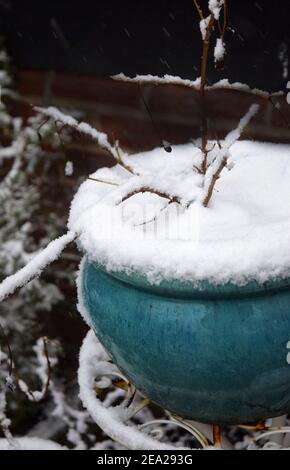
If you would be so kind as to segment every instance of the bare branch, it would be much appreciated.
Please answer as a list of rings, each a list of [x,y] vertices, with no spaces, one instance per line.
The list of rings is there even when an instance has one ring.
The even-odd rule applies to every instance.
[[[194,2],[194,4],[199,15],[201,20],[203,19],[203,14],[201,9],[197,1],[198,0],[193,0]]]
[[[2,335],[7,349],[8,355],[8,373],[11,378],[13,371],[13,357],[12,352],[8,338],[3,327],[0,322],[0,330]]]
[[[116,159],[120,166],[121,166],[130,173],[134,175],[138,175],[139,174],[133,171],[132,167],[125,163],[123,159],[122,158],[119,145],[119,141],[117,140],[115,143],[115,148],[117,157]]]
[[[155,216],[150,219],[143,222],[142,223],[134,224],[135,227],[142,226],[144,226],[155,221],[163,211],[167,210],[169,206],[172,202],[173,201],[169,201],[167,205],[164,207],[160,209],[159,213],[155,215]]]
[[[105,180],[92,177],[89,176],[88,179],[94,181],[102,183],[111,185],[115,186],[119,186],[119,184],[115,182],[109,180]]]
[[[229,152],[230,147],[239,139],[242,133],[253,117],[257,112],[260,106],[256,104],[252,104],[247,112],[240,120],[237,128],[228,133],[225,138],[224,142],[219,151],[219,156],[215,160],[216,169],[213,172],[210,178],[210,182],[207,188],[207,192],[205,197],[202,203],[204,207],[208,207],[208,205],[211,199],[214,189],[216,183],[219,178],[222,171],[226,166],[228,162]],[[210,164],[211,168],[214,166]]]
[[[201,62],[201,73],[200,92],[201,96],[204,96],[206,81],[206,74],[207,70],[208,58],[210,39],[214,24],[214,17],[212,13],[209,18],[209,21],[206,30],[205,38],[203,40],[203,46]],[[201,20],[204,21],[206,20]]]
[[[208,152],[207,148],[208,138],[208,121],[206,117],[204,115],[202,118],[202,135],[201,150],[203,157],[203,159],[201,167],[201,173],[204,174],[206,173],[207,163],[207,158]]]
[[[36,131],[40,142],[42,141],[42,136],[40,132],[40,129],[49,121],[49,117],[47,117],[44,121],[40,123],[41,124],[37,127]]]
[[[131,197],[139,193],[144,193],[146,192],[154,194],[163,198],[164,198],[168,199],[171,203],[175,202],[179,204],[183,203],[182,202],[181,198],[178,196],[173,196],[168,192],[163,192],[149,186],[142,186],[139,188],[131,191],[123,197],[119,203],[117,205],[121,204],[127,200]]]
[[[110,144],[109,139],[107,134],[99,131],[92,127],[87,123],[83,122],[79,122],[71,116],[65,114],[60,111],[56,108],[52,107],[44,108],[38,107],[34,107],[34,110],[45,115],[46,116],[55,120],[55,123],[60,122],[64,125],[59,132],[56,125],[58,136],[64,126],[68,126],[84,134],[89,136],[97,142],[99,146],[110,153],[112,157],[116,160],[118,164],[122,166],[125,170],[134,175],[139,175],[129,165],[125,163],[123,157],[123,153],[119,146],[119,142],[117,141],[112,145]]]
[[[211,181],[209,185],[207,194],[204,200],[203,201],[203,206],[206,207],[207,207],[212,196],[214,188],[216,183],[219,178],[222,171],[225,167],[227,163],[227,157],[224,157],[221,162],[217,169],[212,176],[212,177]]]
[[[221,37],[222,41],[224,41],[225,33],[227,28],[228,18],[228,11],[227,0],[224,0],[223,6],[224,4],[223,14],[224,18],[223,19],[223,27]]]
[[[42,399],[44,399],[47,395],[49,388],[51,377],[51,365],[49,357],[48,350],[47,338],[45,337],[43,337],[43,351],[46,359],[47,365],[47,378],[46,383],[43,390]]]

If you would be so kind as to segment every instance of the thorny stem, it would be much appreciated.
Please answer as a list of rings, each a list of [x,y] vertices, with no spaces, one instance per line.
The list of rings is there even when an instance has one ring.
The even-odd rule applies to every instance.
[[[207,158],[208,150],[207,152],[208,134],[208,120],[206,116],[203,116],[202,119],[202,136],[201,151],[203,155],[203,159],[201,167],[201,172],[204,176],[205,175],[207,167]]]
[[[205,37],[203,41],[203,46],[201,62],[201,73],[200,92],[201,96],[204,96],[205,90],[206,81],[206,77],[208,58],[210,39],[212,31],[214,24],[214,17],[211,13],[208,25],[206,29],[206,32]]]
[[[224,10],[223,27],[221,37],[223,43],[224,39],[224,38],[227,27],[228,17],[228,13],[227,0],[224,0]]]
[[[203,19],[203,14],[201,9],[197,1],[198,0],[193,0],[195,6],[199,15],[201,20]]]
[[[224,147],[220,148],[221,156],[220,154],[221,160],[218,167],[211,177],[211,180],[207,192],[207,194],[202,203],[204,207],[207,207],[212,196],[215,185],[222,171],[227,164],[229,155],[228,153],[229,149],[240,137],[243,132],[250,121],[257,112],[260,106],[256,104],[252,104],[249,109],[247,113],[240,119],[238,126],[236,130],[231,132],[226,136],[225,141]]]
[[[206,207],[207,207],[212,196],[214,188],[216,183],[219,178],[222,171],[225,167],[227,164],[227,158],[225,155],[222,160],[219,166],[216,171],[213,175],[209,186],[207,194],[204,200],[203,201],[203,206]]]
[[[203,46],[201,62],[201,75],[200,90],[200,94],[203,98],[205,93],[206,77],[208,58],[210,39],[214,23],[214,17],[211,13],[208,25],[206,29],[206,33],[205,37],[203,41]],[[201,150],[203,155],[203,159],[201,169],[201,173],[204,174],[206,173],[207,163],[207,153],[208,131],[208,124],[206,116],[203,115],[202,120],[202,141]],[[198,10],[198,5],[196,5],[196,6]]]
[[[144,186],[138,189],[132,191],[122,198],[122,199],[118,204],[118,205],[127,200],[131,197],[139,193],[143,193],[147,192],[158,195],[159,196],[168,199],[171,203],[175,202],[181,204],[181,200],[182,199],[177,196],[173,196],[168,192],[162,192],[152,188]]]

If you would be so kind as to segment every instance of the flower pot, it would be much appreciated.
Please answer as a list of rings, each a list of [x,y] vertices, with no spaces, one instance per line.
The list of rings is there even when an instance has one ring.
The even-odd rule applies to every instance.
[[[136,274],[108,273],[95,263],[86,261],[82,273],[81,287],[85,306],[96,334],[116,364],[143,394],[156,403],[178,415],[202,422],[223,424],[252,422],[284,414],[290,410],[290,366],[287,361],[287,344],[290,338],[290,282],[283,280],[260,285],[254,282],[242,287],[232,285],[214,286],[204,282],[197,288],[181,281],[163,282],[157,286],[151,286],[145,278]]]

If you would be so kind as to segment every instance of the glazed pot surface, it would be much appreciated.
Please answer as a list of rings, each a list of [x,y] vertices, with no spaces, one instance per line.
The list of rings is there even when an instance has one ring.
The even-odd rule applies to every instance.
[[[113,360],[135,386],[153,401],[176,414],[202,422],[221,424],[255,422],[259,420],[284,414],[290,410],[290,366],[287,361],[287,344],[290,339],[290,284],[287,280],[262,286],[253,284],[240,288],[230,285],[215,287],[204,283],[199,290],[180,282],[162,283],[160,287],[152,287],[141,276],[109,275],[94,263],[86,261],[82,275],[82,291],[84,302],[96,334]]]

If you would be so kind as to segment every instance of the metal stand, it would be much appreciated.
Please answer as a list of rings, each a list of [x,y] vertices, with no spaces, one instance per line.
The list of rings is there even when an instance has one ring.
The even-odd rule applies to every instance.
[[[155,449],[172,450],[185,449],[189,450],[213,448],[220,449],[229,449],[284,448],[289,446],[289,439],[290,427],[285,426],[286,417],[272,420],[271,424],[260,423],[256,426],[239,426],[227,428],[227,433],[235,442],[235,433],[243,431],[244,435],[235,448],[227,436],[221,433],[220,427],[216,425],[212,426],[198,423],[175,416],[151,403],[134,388],[111,361],[92,331],[90,331],[85,339],[80,352],[79,380],[81,400],[93,419],[99,426],[120,448],[135,449]],[[273,435],[275,439],[269,440]]]

